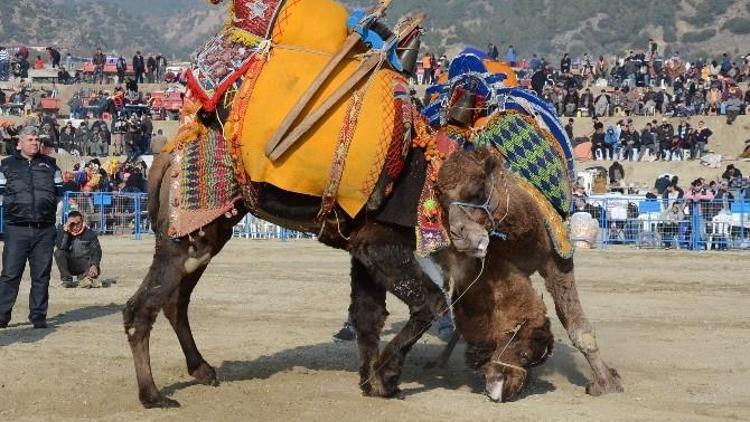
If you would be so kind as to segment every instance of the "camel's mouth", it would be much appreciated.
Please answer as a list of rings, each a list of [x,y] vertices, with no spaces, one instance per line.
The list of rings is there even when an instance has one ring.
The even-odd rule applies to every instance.
[[[489,399],[495,402],[499,403],[503,402],[503,392],[505,381],[504,377],[500,377],[500,379],[487,384],[485,392]]]
[[[513,371],[502,373],[498,373],[486,379],[485,392],[489,400],[498,403],[503,403],[512,400],[524,387],[526,379],[526,372],[523,370],[519,371]]]
[[[455,248],[458,252],[474,258],[484,258],[487,254],[490,241],[489,236],[484,233],[473,236],[467,236],[460,234],[458,234],[452,231],[451,236],[452,241]]]

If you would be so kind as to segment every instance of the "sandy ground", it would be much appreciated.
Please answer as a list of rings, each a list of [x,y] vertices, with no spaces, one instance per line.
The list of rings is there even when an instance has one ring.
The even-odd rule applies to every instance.
[[[34,330],[26,323],[28,280],[24,281],[11,328],[0,331],[0,421],[52,420],[372,420],[590,420],[603,421],[668,420],[673,421],[750,420],[750,368],[745,355],[750,335],[748,254],[733,253],[689,253],[633,250],[583,251],[577,255],[579,287],[585,307],[597,330],[603,356],[622,374],[626,393],[591,399],[582,392],[590,372],[583,358],[573,349],[555,317],[552,326],[558,339],[554,356],[532,373],[530,386],[518,401],[504,404],[489,403],[480,392],[483,383],[463,364],[461,345],[447,369],[425,370],[422,366],[438,354],[443,345],[431,332],[416,345],[407,362],[404,377],[405,401],[362,398],[357,387],[357,355],[354,343],[332,343],[331,336],[341,325],[348,302],[348,256],[310,241],[281,242],[234,240],[212,264],[195,292],[191,309],[193,330],[205,358],[217,368],[222,385],[218,388],[196,385],[186,373],[183,357],[170,326],[162,316],[156,322],[151,343],[155,380],[165,393],[184,405],[178,409],[144,411],[138,403],[131,357],[121,325],[120,307],[138,286],[150,260],[153,242],[111,238],[104,238],[106,276],[117,278],[113,288],[98,290],[51,289],[50,330]],[[406,321],[406,307],[389,297],[391,315],[385,331],[388,338]]]

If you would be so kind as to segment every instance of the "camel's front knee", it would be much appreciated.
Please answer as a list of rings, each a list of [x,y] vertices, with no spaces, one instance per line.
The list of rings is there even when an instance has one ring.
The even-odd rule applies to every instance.
[[[576,348],[580,351],[585,354],[590,354],[598,352],[599,350],[595,335],[592,329],[585,329],[581,330],[571,330],[570,335],[571,340]]]
[[[158,309],[151,309],[144,306],[131,298],[126,304],[122,312],[123,316],[124,329],[129,341],[131,344],[137,342],[149,333],[158,313]]]

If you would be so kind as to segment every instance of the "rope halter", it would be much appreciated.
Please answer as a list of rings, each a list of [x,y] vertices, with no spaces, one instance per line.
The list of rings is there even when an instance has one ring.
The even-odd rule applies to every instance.
[[[491,226],[487,230],[490,238],[496,238],[503,240],[507,240],[507,234],[499,228],[501,224],[506,218],[509,212],[509,207],[510,197],[507,184],[507,177],[504,172],[501,172],[506,197],[505,214],[498,220],[494,218],[493,214],[501,205],[497,205],[493,209],[492,202],[495,192],[495,181],[494,174],[490,176],[490,191],[484,203],[480,204],[469,203],[467,202],[455,201],[450,204],[451,207],[455,206],[470,216],[468,209],[475,209],[482,210],[487,216]]]

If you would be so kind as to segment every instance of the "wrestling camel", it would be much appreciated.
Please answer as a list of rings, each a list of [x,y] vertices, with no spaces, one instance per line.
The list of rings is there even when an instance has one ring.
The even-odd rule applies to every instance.
[[[393,32],[373,24],[388,1],[381,1],[373,14],[350,15],[343,6],[332,0],[233,0],[227,27],[196,56],[197,66],[187,75],[189,89],[179,134],[167,150],[157,157],[149,173],[149,212],[156,239],[154,259],[142,283],[123,309],[124,328],[134,359],[140,402],[146,407],[168,407],[178,405],[157,389],[150,366],[149,339],[154,320],[162,310],[176,332],[186,359],[188,372],[202,383],[217,385],[216,373],[199,352],[190,329],[188,307],[192,291],[210,263],[231,237],[233,227],[247,212],[290,229],[317,233],[320,242],[351,254],[351,317],[358,335],[360,388],[366,396],[396,397],[406,354],[447,306],[443,293],[425,274],[416,258],[415,218],[402,218],[416,211],[422,188],[428,182],[426,162],[441,157],[429,147],[427,130],[416,130],[423,121],[413,109],[405,76],[409,55],[418,51],[418,19],[403,19]],[[507,352],[498,358],[508,367],[525,368],[545,359],[551,343],[548,322],[537,309],[516,331]],[[381,350],[380,337],[387,313],[385,302],[387,290],[409,306],[409,319],[399,333]],[[507,374],[508,381],[498,380],[491,387],[499,399],[511,397],[522,382]],[[229,199],[212,208],[199,208],[204,202],[220,197]],[[178,219],[184,210],[195,211],[201,218]],[[470,313],[471,305],[461,305],[461,312]],[[358,34],[369,38],[367,43],[358,42]],[[283,166],[287,172],[283,178],[277,172]],[[206,209],[219,212],[206,218]],[[464,252],[459,238],[456,251]]]
[[[392,397],[399,393],[398,384],[406,354],[437,318],[447,311],[444,294],[423,271],[414,254],[415,238],[414,229],[380,223],[371,216],[364,215],[358,219],[329,224],[333,231],[321,233],[320,240],[328,245],[349,251],[352,257],[350,314],[356,330],[360,359],[360,386],[365,396]],[[238,204],[237,213],[205,225],[200,234],[173,240],[166,232],[169,222],[169,193],[171,158],[169,153],[163,153],[155,160],[149,175],[149,191],[156,200],[150,201],[149,210],[156,236],[155,255],[149,271],[139,289],[127,303],[123,312],[125,329],[134,357],[140,400],[145,407],[174,407],[178,403],[162,395],[154,383],[150,365],[149,338],[152,325],[158,313],[162,310],[174,329],[186,358],[188,372],[200,382],[211,385],[218,385],[215,369],[205,361],[195,344],[188,319],[188,307],[192,291],[213,257],[217,255],[231,237],[233,227],[248,210]],[[533,310],[520,310],[530,315],[514,337],[512,346],[503,359],[516,355],[529,356],[528,366],[540,362],[551,346],[552,338],[541,301],[532,290],[517,289],[516,293],[534,304]],[[308,213],[311,225],[319,203],[305,207],[304,200],[289,193],[271,190],[265,202],[279,222]],[[386,291],[391,292],[409,307],[410,317],[403,329],[381,351],[379,346],[381,332],[388,314],[385,303]],[[516,387],[509,385],[505,398],[513,396]],[[476,326],[470,331],[479,332],[495,328]],[[467,305],[461,303],[459,309],[467,311],[478,303]],[[478,312],[490,312],[487,304],[481,304]],[[464,336],[473,338],[466,329]],[[454,262],[463,262],[459,257]]]
[[[440,170],[437,185],[441,206],[448,211],[447,220],[453,244],[451,249],[439,253],[436,259],[453,282],[453,299],[463,296],[453,307],[457,327],[467,342],[467,362],[485,375],[488,395],[496,401],[506,400],[516,395],[523,385],[528,367],[534,366],[546,357],[552,344],[548,334],[549,324],[544,328],[544,303],[532,300],[530,276],[538,271],[545,280],[545,286],[553,299],[558,317],[574,345],[586,358],[593,372],[593,379],[585,390],[593,396],[623,391],[620,375],[601,358],[593,328],[584,313],[575,284],[573,258],[564,259],[557,254],[546,227],[539,200],[522,187],[522,181],[509,171],[497,151],[483,148],[472,152],[459,151],[451,155],[443,164]],[[481,271],[488,282],[472,285],[472,281]],[[526,339],[522,347],[517,347],[514,336]],[[490,239],[493,232],[501,235],[504,239]]]

